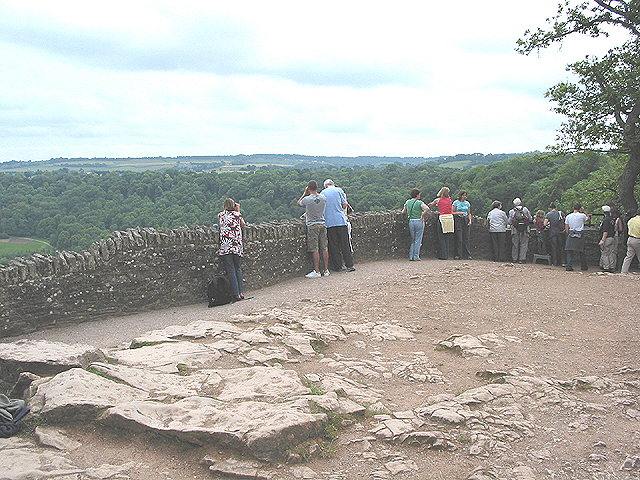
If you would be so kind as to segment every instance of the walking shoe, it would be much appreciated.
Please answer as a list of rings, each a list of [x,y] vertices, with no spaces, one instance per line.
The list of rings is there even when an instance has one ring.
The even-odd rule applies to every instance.
[[[330,275],[330,271],[328,269],[326,270],[321,274],[324,276],[328,276]]]
[[[348,272],[352,272],[355,271],[355,267],[351,266],[352,267],[346,267],[346,271]]]
[[[321,274],[317,272],[315,270],[305,275],[306,278],[320,278],[321,276]]]

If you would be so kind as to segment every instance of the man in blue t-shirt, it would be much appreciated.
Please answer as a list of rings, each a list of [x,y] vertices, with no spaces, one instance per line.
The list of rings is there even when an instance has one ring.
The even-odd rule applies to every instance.
[[[349,238],[346,213],[347,203],[346,195],[343,190],[335,185],[331,178],[324,181],[324,189],[321,193],[328,199],[324,211],[325,222],[327,229],[328,246],[329,256],[329,270],[338,271],[342,270],[343,260],[346,271],[355,271]]]

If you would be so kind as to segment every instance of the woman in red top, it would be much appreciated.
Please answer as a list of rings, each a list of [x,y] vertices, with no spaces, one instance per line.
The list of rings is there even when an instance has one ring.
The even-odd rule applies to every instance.
[[[439,211],[439,215],[438,236],[440,244],[440,256],[439,258],[444,260],[448,259],[451,239],[454,232],[454,225],[452,201],[450,197],[450,189],[447,187],[442,187],[438,193],[437,198],[427,205],[430,207],[437,206]]]

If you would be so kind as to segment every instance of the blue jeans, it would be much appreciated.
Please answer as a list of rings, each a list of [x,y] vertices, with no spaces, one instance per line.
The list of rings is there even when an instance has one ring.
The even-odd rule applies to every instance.
[[[221,255],[224,262],[228,279],[231,285],[232,293],[235,297],[243,293],[243,281],[241,263],[241,256],[234,254]]]
[[[425,223],[419,219],[413,219],[409,221],[409,230],[412,241],[410,246],[409,255],[410,260],[420,260],[420,253],[425,225]]]

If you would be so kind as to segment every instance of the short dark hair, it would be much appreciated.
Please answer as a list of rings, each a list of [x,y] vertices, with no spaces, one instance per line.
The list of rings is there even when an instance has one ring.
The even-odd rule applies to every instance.
[[[575,204],[574,202],[573,209],[576,210],[580,210],[582,207],[581,203],[576,202]]]
[[[314,180],[310,180],[308,183],[308,189],[311,191],[317,191],[318,189],[318,185],[316,181]]]
[[[502,207],[502,203],[501,202],[496,200],[492,203],[492,207],[493,209],[497,208],[501,208]]]
[[[551,202],[549,205],[550,210],[551,209],[555,209],[557,208],[555,202]]]
[[[415,188],[410,191],[410,196],[411,198],[415,198],[420,194],[420,190],[416,188]]]

